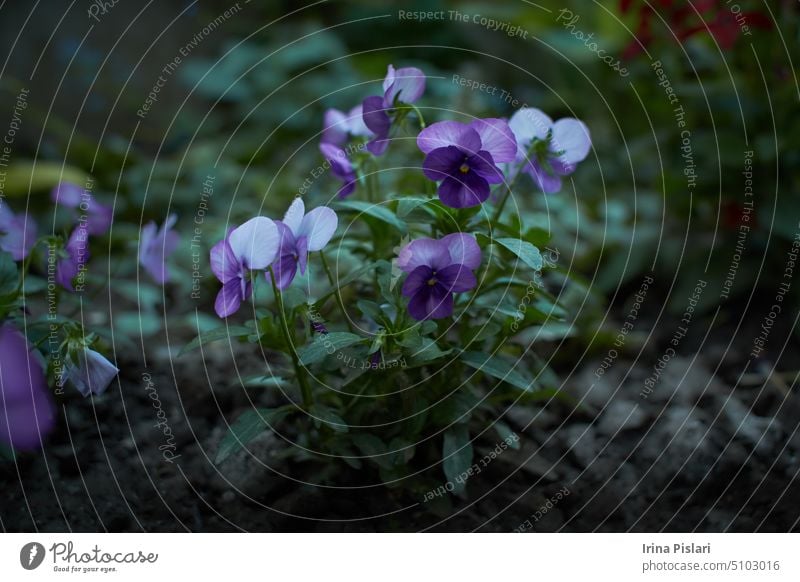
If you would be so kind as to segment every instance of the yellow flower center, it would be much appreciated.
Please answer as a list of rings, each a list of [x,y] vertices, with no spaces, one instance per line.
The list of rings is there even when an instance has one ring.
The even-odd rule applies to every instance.
[[[469,167],[466,163],[465,163],[461,165],[459,169],[462,174],[464,174],[468,173],[470,168]]]

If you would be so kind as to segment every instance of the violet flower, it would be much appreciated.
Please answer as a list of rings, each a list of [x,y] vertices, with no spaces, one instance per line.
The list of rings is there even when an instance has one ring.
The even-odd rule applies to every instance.
[[[139,262],[155,281],[159,284],[164,284],[169,280],[170,275],[166,265],[166,260],[176,249],[180,241],[180,237],[173,229],[177,219],[176,214],[170,214],[160,229],[153,220],[142,228],[140,235]]]
[[[373,134],[366,125],[363,120],[362,113],[362,105],[360,104],[352,108],[348,113],[332,108],[327,110],[324,115],[323,130],[321,141],[323,143],[329,143],[338,146],[344,145],[350,137],[371,137]]]
[[[56,270],[56,282],[71,292],[75,292],[73,282],[76,277],[85,270],[85,266],[90,258],[88,231],[86,225],[76,227],[71,234],[64,249],[65,256],[61,257],[57,263]]]
[[[10,253],[15,262],[25,259],[34,245],[37,237],[37,228],[35,223],[27,214],[21,215],[15,215],[10,209],[4,201],[0,201],[0,250]]]
[[[481,264],[481,251],[473,236],[461,233],[454,233],[437,240],[428,238],[417,239],[405,246],[401,251],[397,264],[401,269],[409,274],[402,288],[402,294],[410,298],[408,309],[411,316],[417,320],[438,319],[450,316],[453,311],[454,299],[452,294],[469,291],[478,285],[473,271]]]
[[[72,359],[68,362],[66,376],[85,398],[91,394],[99,395],[105,392],[111,382],[119,373],[119,369],[101,354],[84,346],[84,350],[76,355],[77,363]]]
[[[33,353],[25,337],[10,324],[3,324],[0,328],[0,442],[19,450],[32,450],[40,447],[44,438],[54,427],[56,418],[54,405],[51,398],[42,366]]]
[[[89,234],[94,235],[103,235],[109,230],[113,217],[113,207],[98,202],[90,192],[72,183],[62,182],[51,191],[51,198],[54,203],[76,210],[81,216],[79,222],[86,223]]]
[[[374,135],[367,145],[367,149],[376,156],[382,155],[388,147],[391,128],[393,120],[391,115],[400,103],[411,104],[417,101],[424,92],[426,84],[426,76],[419,68],[407,67],[396,69],[390,64],[383,84],[384,96],[369,96],[362,103],[364,124]]]
[[[560,191],[562,184],[562,177],[570,174],[575,171],[577,164],[586,158],[591,147],[591,140],[588,128],[583,122],[573,118],[566,118],[553,122],[551,118],[536,108],[524,108],[517,111],[510,119],[509,125],[514,133],[518,144],[517,161],[522,163],[522,170],[530,175],[544,193],[554,193]]]
[[[343,149],[331,143],[326,143],[322,142],[319,146],[321,153],[330,165],[332,174],[340,179],[343,185],[337,193],[339,198],[344,198],[350,194],[355,190],[357,180],[357,176],[354,167]]]
[[[336,213],[328,207],[315,208],[306,215],[304,204],[301,198],[295,198],[286,213],[282,221],[276,221],[280,237],[278,257],[273,266],[277,287],[282,290],[289,286],[296,275],[299,266],[300,274],[305,274],[306,266],[309,252],[322,250],[331,239],[338,225],[338,219]]]
[[[227,237],[212,247],[210,255],[212,272],[224,284],[215,301],[215,310],[219,317],[224,318],[236,312],[243,301],[247,300],[252,293],[252,284],[250,280],[250,270],[265,270],[274,260],[277,254],[280,239],[278,229],[273,221],[264,217],[255,217],[230,232]]]
[[[429,179],[439,182],[438,194],[443,204],[453,208],[463,208],[477,206],[490,196],[490,185],[504,182],[503,174],[496,164],[514,161],[517,153],[517,144],[511,129],[503,119],[485,119],[477,119],[468,124],[452,121],[438,122],[421,131],[417,139],[418,146],[426,155],[423,165],[423,172]]]

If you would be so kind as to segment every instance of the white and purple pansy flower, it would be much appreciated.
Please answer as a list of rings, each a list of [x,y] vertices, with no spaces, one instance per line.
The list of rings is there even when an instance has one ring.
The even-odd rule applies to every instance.
[[[567,176],[574,172],[578,163],[586,158],[591,147],[591,140],[589,130],[583,122],[573,118],[564,118],[555,122],[543,112],[534,108],[524,108],[517,111],[510,119],[509,125],[516,138],[518,149],[516,161],[522,163],[522,170],[530,175],[544,193],[554,193],[560,191],[562,184],[562,176]]]
[[[323,130],[321,141],[323,143],[329,143],[338,146],[344,145],[350,137],[371,137],[373,134],[363,121],[362,112],[362,105],[358,104],[346,113],[333,108],[327,110],[324,115]]]
[[[113,208],[97,201],[89,191],[75,184],[64,182],[54,188],[51,193],[51,200],[57,204],[78,211],[81,215],[85,215],[88,232],[92,235],[103,235],[109,230],[113,219]]]
[[[364,124],[374,135],[367,145],[367,149],[376,156],[383,155],[389,144],[389,136],[392,126],[392,119],[390,115],[395,109],[398,103],[412,104],[418,100],[425,91],[426,81],[426,76],[420,69],[413,67],[405,67],[396,69],[390,64],[383,84],[384,96],[369,96],[362,103]]]
[[[418,146],[426,155],[423,165],[423,173],[431,180],[439,182],[438,194],[443,204],[453,208],[462,208],[478,206],[490,196],[490,185],[504,182],[503,174],[496,164],[515,161],[517,154],[517,143],[511,130],[504,120],[491,118],[475,120],[468,124],[452,121],[438,122],[421,131],[417,138]]]
[[[475,288],[477,282],[474,272],[481,263],[481,252],[474,236],[455,232],[440,239],[422,238],[413,241],[401,249],[397,263],[400,269],[409,274],[402,288],[402,294],[410,298],[408,309],[412,317],[417,320],[438,319],[452,315],[454,303],[453,294],[465,292]]]
[[[280,238],[277,225],[267,217],[255,217],[229,232],[227,237],[212,247],[210,255],[212,272],[224,284],[215,301],[215,310],[219,317],[225,318],[237,311],[243,301],[247,300],[252,295],[252,284],[249,271],[261,271],[270,266],[277,256]]]
[[[343,149],[332,143],[321,142],[319,146],[321,153],[330,165],[332,174],[337,177],[342,181],[342,186],[337,193],[339,198],[344,198],[350,194],[355,190],[357,179],[357,175],[352,163]]]
[[[15,215],[4,201],[0,201],[0,250],[8,252],[16,262],[26,258],[36,241],[37,229],[35,222],[27,214],[21,215]]]
[[[301,198],[295,198],[286,213],[282,221],[276,221],[280,237],[277,259],[273,266],[273,270],[278,288],[282,290],[289,286],[296,275],[299,266],[300,274],[305,273],[309,252],[322,250],[331,239],[338,225],[338,219],[336,213],[328,207],[315,208],[306,214],[304,204]]]
[[[178,233],[173,230],[178,217],[174,214],[170,214],[160,229],[153,220],[142,228],[140,235],[139,262],[142,266],[158,284],[163,284],[169,280],[169,272],[166,265],[167,258],[176,250],[180,240]]]
[[[105,392],[119,372],[117,367],[100,353],[84,346],[69,359],[67,366],[67,377],[83,396],[87,397],[91,394],[99,395]]]

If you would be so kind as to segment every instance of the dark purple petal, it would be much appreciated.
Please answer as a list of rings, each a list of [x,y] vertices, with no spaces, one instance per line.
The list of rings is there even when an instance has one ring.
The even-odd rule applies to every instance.
[[[296,249],[298,266],[301,274],[305,273],[308,257],[309,247],[308,249],[309,240],[305,236],[301,236],[301,237],[297,239]]]
[[[388,136],[391,126],[391,120],[388,114],[382,98],[378,96],[371,96],[364,99],[362,106],[362,116],[364,123],[370,131],[378,137],[382,139]]]
[[[246,282],[243,289],[242,280],[238,278],[226,282],[218,294],[215,303],[215,311],[219,317],[225,318],[238,311],[243,300],[245,300],[250,296],[252,289],[250,282]]]
[[[514,134],[505,120],[494,118],[476,119],[470,123],[470,127],[476,130],[480,137],[481,141],[481,149],[489,152],[496,163],[505,163],[514,161],[517,153],[517,141]]]
[[[462,264],[473,270],[479,267],[482,259],[481,250],[473,235],[462,233],[455,233],[444,236],[441,240],[448,248],[452,264]]]
[[[488,183],[493,184],[501,183],[505,180],[503,174],[497,167],[491,153],[484,150],[482,150],[469,158],[468,163],[470,170],[475,172],[485,179]]]
[[[11,325],[5,324],[0,329],[0,442],[19,450],[30,450],[40,447],[43,439],[55,426],[55,409],[47,387],[46,379],[41,365],[33,354],[25,337]]]
[[[438,319],[450,316],[453,311],[453,295],[440,285],[427,285],[415,294],[409,302],[408,311],[416,320],[434,319]]]
[[[465,292],[475,288],[478,283],[471,269],[464,265],[458,264],[454,264],[437,271],[435,275],[436,280],[450,292],[455,293]]]
[[[433,124],[422,130],[417,137],[417,144],[420,150],[427,154],[436,149],[451,146],[455,146],[469,153],[474,153],[481,149],[481,142],[479,134],[473,129],[469,125],[454,121],[441,121]]]
[[[455,176],[460,173],[459,169],[465,162],[467,158],[465,153],[455,146],[448,146],[435,149],[428,153],[423,163],[423,174],[430,179],[434,181],[441,181],[450,176]]]
[[[449,177],[440,184],[438,191],[439,197],[442,203],[452,208],[462,208],[473,207],[479,205],[489,197],[490,189],[488,182],[476,172],[469,172],[461,175],[458,179]]]
[[[288,253],[279,256],[272,266],[277,286],[280,290],[284,290],[290,285],[297,273],[298,261],[298,257],[293,253]],[[271,283],[268,273],[267,280]]]
[[[56,280],[61,286],[70,291],[74,291],[73,285],[73,281],[77,275],[81,272],[90,258],[89,243],[89,238],[87,229],[80,227],[74,229],[65,247],[64,251],[67,255],[58,261],[56,269]]]
[[[429,286],[428,282],[432,279],[433,270],[427,266],[418,266],[408,276],[405,281],[402,288],[402,296],[411,297],[427,286]]]
[[[223,283],[239,278],[242,270],[241,264],[234,255],[226,238],[220,241],[213,246],[210,253],[211,268],[216,277]]]
[[[450,254],[446,245],[440,241],[429,238],[422,238],[413,241],[401,249],[397,263],[398,267],[402,270],[409,273],[421,266],[426,266],[433,269],[439,269],[451,264]]]
[[[102,204],[91,198],[89,205],[87,220],[87,228],[90,235],[102,235],[109,231],[113,220],[113,207]]]

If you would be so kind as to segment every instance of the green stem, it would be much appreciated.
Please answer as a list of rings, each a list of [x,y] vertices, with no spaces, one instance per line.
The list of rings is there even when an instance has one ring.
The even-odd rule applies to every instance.
[[[336,284],[331,269],[330,269],[323,251],[321,249],[319,252],[323,266],[331,286],[335,288],[334,295],[335,296],[339,307],[346,322],[348,328],[351,333],[354,332],[351,322],[348,316],[341,296],[341,292],[340,288]]]
[[[416,114],[418,118],[421,130],[426,128],[426,124],[423,116],[421,112],[418,107],[412,104],[409,104]]]
[[[308,384],[302,367],[297,356],[293,343],[286,316],[281,292],[277,285],[273,270],[270,266],[269,271],[277,305],[280,315],[281,328],[292,360],[296,376],[300,385],[302,396],[304,406],[308,409],[313,405],[313,398],[311,390]]]
[[[521,165],[520,167],[509,182],[506,190],[501,200],[496,209],[491,222],[497,222],[501,216],[505,205],[515,183],[521,172]]]

